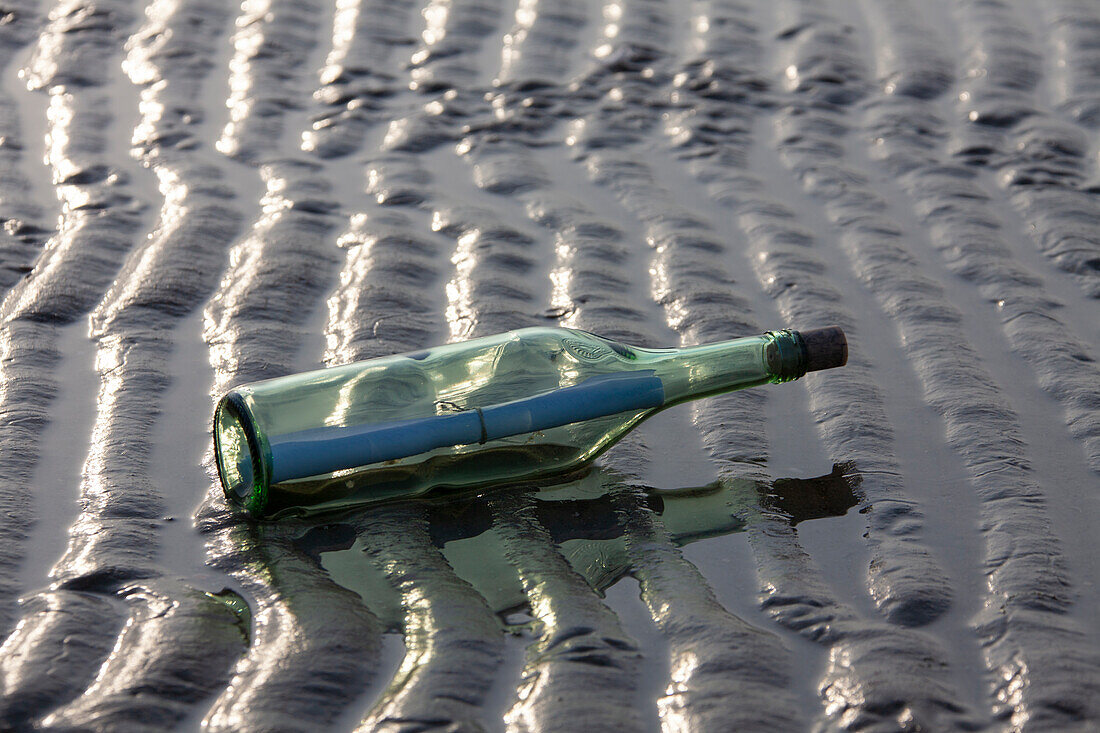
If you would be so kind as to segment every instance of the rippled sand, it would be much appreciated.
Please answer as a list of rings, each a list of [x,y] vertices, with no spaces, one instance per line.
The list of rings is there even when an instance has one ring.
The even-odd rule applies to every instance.
[[[773,2],[638,0],[245,0],[238,9],[216,0],[5,2],[0,8],[0,535],[0,728],[62,730],[703,730],[1096,730],[1100,721],[1100,291],[1100,6],[1091,0],[777,0]],[[532,325],[576,326],[639,345],[689,344],[835,322],[850,334],[850,365],[787,385],[708,400],[660,415],[602,459],[600,471],[570,485],[495,492],[457,507],[403,503],[345,517],[251,525],[226,510],[212,471],[207,427],[214,399],[233,384]],[[675,496],[710,522],[678,524]]]

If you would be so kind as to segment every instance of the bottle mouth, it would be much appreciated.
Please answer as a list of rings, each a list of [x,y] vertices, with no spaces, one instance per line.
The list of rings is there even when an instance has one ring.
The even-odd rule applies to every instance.
[[[769,341],[764,348],[764,359],[771,376],[771,383],[782,383],[798,379],[806,373],[806,352],[803,340],[799,332],[790,330],[768,332]]]
[[[215,411],[213,432],[217,468],[224,493],[229,501],[257,516],[261,515],[267,499],[266,487],[269,462],[264,460],[264,452],[250,412],[242,396],[237,392],[230,392],[219,403]]]
[[[804,331],[785,330],[768,332],[769,342],[765,345],[764,356],[767,367],[771,375],[771,381],[776,383],[796,380],[809,372],[841,367],[847,363],[848,353],[846,336],[838,325]]]

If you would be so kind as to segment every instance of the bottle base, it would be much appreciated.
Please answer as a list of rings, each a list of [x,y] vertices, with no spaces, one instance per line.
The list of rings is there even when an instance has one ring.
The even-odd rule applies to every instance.
[[[230,392],[219,403],[215,411],[213,434],[218,473],[226,497],[233,505],[243,508],[255,516],[261,516],[266,505],[268,464],[264,459],[262,440],[255,428],[250,412],[239,392]]]

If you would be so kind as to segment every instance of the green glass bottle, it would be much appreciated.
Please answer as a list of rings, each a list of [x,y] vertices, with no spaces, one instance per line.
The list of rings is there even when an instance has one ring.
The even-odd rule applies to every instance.
[[[670,349],[639,349],[573,329],[529,328],[464,342],[249,384],[228,393],[218,404],[213,424],[218,470],[227,498],[259,518],[341,509],[361,503],[417,495],[435,488],[516,482],[577,469],[606,450],[641,421],[660,410],[685,401],[757,385],[795,380],[810,371],[844,365],[847,357],[846,341],[839,327],[800,332],[785,330],[708,345]]]

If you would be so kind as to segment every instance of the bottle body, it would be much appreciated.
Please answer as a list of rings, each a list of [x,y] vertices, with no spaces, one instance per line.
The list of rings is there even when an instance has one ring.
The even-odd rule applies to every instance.
[[[534,328],[245,385],[225,396],[216,410],[214,433],[219,472],[228,498],[258,517],[274,517],[338,509],[365,502],[415,495],[436,488],[513,482],[574,470],[602,453],[647,416],[678,402],[736,389],[797,378],[805,372],[806,351],[797,332],[781,331],[717,344],[679,349],[639,349],[573,329]]]

